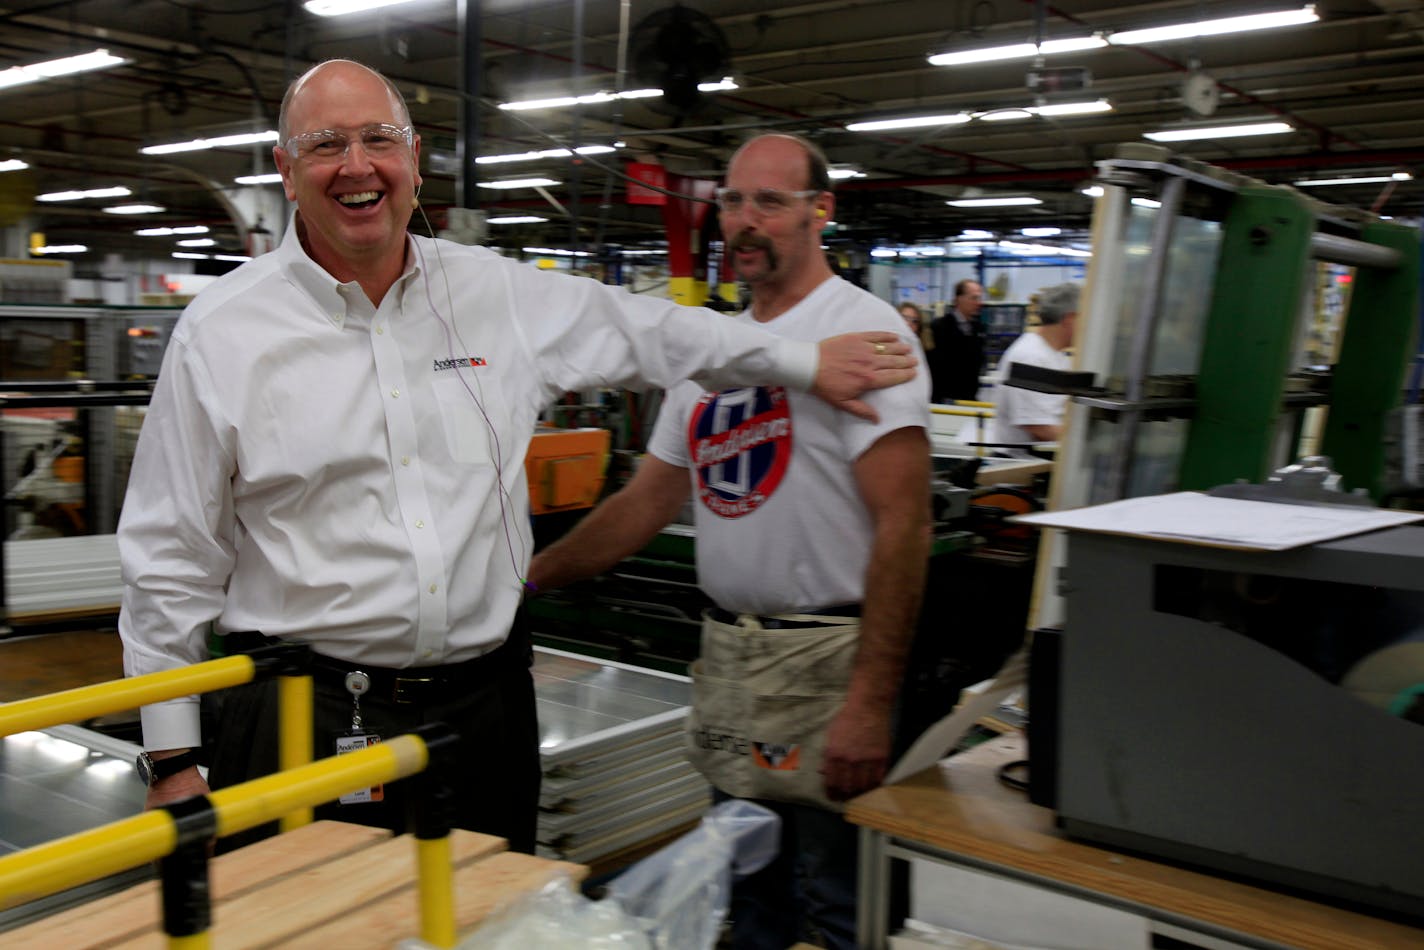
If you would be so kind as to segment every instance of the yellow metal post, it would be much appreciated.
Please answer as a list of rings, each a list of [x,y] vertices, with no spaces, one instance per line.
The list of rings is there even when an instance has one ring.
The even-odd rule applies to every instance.
[[[311,763],[313,758],[313,687],[311,676],[280,675],[278,679],[279,709],[279,770],[285,771]],[[313,809],[307,806],[282,817],[280,825],[281,831],[286,832],[309,823],[313,820]]]
[[[292,770],[277,773],[213,792],[209,796],[217,812],[217,835],[223,837],[275,820],[300,808],[335,799],[355,789],[394,781],[423,769],[429,760],[425,742],[417,736],[404,735],[355,752],[322,759]]]
[[[92,685],[0,705],[0,736],[74,722],[196,693],[205,692],[251,682],[255,667],[251,657],[233,656],[166,671]]]
[[[0,909],[7,908],[153,861],[172,851],[178,837],[172,818],[164,811],[153,811],[0,857]]]
[[[449,839],[448,835],[436,839],[416,839],[419,899],[421,918],[421,938],[436,947],[445,948],[454,947],[457,938],[453,894],[453,875]]]

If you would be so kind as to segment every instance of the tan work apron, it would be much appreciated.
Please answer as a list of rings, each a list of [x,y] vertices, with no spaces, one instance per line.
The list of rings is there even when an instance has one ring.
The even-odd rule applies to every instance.
[[[687,743],[690,760],[715,787],[732,796],[811,804],[840,812],[845,804],[827,799],[820,771],[828,726],[845,702],[859,638],[860,621],[845,622],[843,618],[825,618],[832,623],[824,627],[767,630],[753,617],[744,614],[735,625],[722,623],[703,613],[702,656],[692,664],[693,706],[688,720]],[[787,615],[777,619],[817,621],[817,615]]]

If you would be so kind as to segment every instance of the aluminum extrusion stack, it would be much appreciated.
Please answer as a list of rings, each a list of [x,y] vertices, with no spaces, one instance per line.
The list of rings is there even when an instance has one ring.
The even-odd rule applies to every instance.
[[[585,864],[653,842],[699,819],[710,803],[710,787],[687,760],[683,745],[683,723],[692,694],[688,678],[536,647],[534,673],[541,732],[541,761],[544,773],[538,828],[539,855]]]

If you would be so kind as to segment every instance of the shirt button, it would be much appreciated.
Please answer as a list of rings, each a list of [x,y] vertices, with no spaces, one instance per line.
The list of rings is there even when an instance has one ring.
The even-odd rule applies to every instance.
[[[383,335],[383,328],[378,325],[375,329],[376,335]]]
[[[429,585],[429,592],[433,594],[437,592],[438,585],[434,583]]]
[[[402,456],[400,460],[403,466],[407,466],[410,464],[410,460],[409,456]]]
[[[427,649],[423,651],[422,656],[424,658],[430,658],[433,654],[433,650]]]
[[[423,529],[424,525],[423,520],[417,520],[414,525],[419,529]]]
[[[391,390],[391,394],[393,398],[399,398],[400,394],[399,388]]]

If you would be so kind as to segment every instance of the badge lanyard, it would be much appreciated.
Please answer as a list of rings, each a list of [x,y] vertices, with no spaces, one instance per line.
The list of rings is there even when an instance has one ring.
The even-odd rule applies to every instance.
[[[354,701],[350,732],[336,736],[336,753],[341,754],[366,748],[381,742],[380,737],[363,729],[363,721],[360,709],[360,697],[369,691],[371,684],[370,676],[357,669],[345,675],[344,686]],[[384,785],[377,785],[369,788],[359,789],[339,797],[340,805],[379,802],[384,799]]]

